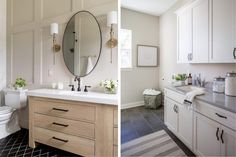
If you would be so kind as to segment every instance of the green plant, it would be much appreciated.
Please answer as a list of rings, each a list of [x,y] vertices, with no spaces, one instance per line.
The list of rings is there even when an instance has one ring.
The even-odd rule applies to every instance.
[[[172,79],[178,81],[185,81],[187,78],[187,74],[178,74],[176,75],[172,75]]]
[[[17,88],[17,87],[21,88],[26,86],[26,80],[22,78],[17,78],[15,82],[14,87]]]

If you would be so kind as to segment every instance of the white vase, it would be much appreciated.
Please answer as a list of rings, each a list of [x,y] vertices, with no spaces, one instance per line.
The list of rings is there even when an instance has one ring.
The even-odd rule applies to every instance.
[[[23,89],[23,87],[17,87],[17,90],[22,91]]]

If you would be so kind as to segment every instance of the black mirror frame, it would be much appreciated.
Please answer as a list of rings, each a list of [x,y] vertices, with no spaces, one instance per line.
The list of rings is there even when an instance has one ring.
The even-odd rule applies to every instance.
[[[102,47],[102,34],[100,25],[97,19],[91,12],[84,10],[80,11],[79,11],[72,16],[67,23],[66,27],[64,31],[63,37],[62,46],[63,59],[65,64],[67,68],[70,72],[73,75],[77,77],[84,77],[88,75],[94,70],[97,65],[101,55]],[[78,76],[76,75],[70,70],[65,61],[64,45],[64,43],[65,37],[64,39],[65,33],[66,32],[69,22],[78,14],[80,13],[87,13],[93,17],[97,23],[99,29],[100,37],[100,48],[98,58],[94,66],[93,65],[93,69],[88,73],[82,76]]]

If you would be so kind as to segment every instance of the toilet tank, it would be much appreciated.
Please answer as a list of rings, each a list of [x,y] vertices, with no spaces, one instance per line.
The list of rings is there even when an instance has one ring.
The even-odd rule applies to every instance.
[[[27,103],[27,99],[26,92],[28,90],[18,90],[10,89],[6,89],[4,90],[5,96],[5,105],[8,106],[9,106],[15,109],[20,109],[26,107]]]

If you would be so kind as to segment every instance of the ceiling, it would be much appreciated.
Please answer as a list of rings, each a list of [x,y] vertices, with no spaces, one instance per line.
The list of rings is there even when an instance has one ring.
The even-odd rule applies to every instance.
[[[124,9],[125,8],[141,12],[157,16],[159,16],[163,13],[167,11],[170,7],[178,1],[179,0],[121,0],[121,5]]]

